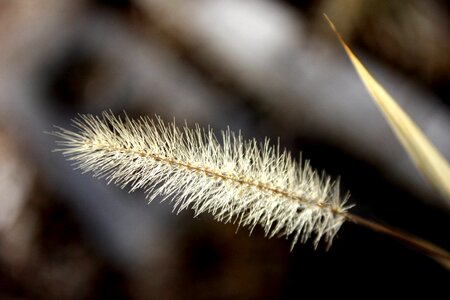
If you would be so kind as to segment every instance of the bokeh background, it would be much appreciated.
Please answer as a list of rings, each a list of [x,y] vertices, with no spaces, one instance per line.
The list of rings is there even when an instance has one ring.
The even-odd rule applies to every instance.
[[[310,242],[289,252],[290,242],[284,239],[265,239],[259,228],[249,237],[248,231],[231,224],[219,224],[206,214],[193,219],[190,210],[175,216],[169,203],[147,203],[142,192],[132,194],[76,171],[57,153],[52,153],[54,138],[45,134],[55,124],[66,127],[77,113],[99,113],[107,108],[118,113],[124,111],[133,116],[158,114],[167,120],[187,120],[189,124],[211,125],[218,132],[228,125],[248,137],[280,139],[282,146],[311,160],[313,167],[340,178],[343,191],[350,191],[355,213],[402,228],[450,249],[449,222],[450,205],[427,185],[415,169],[365,90],[321,14],[326,12],[367,67],[401,104],[448,159],[450,155],[450,15],[448,2],[412,0],[386,1],[364,0],[275,1],[237,0],[0,0],[0,299],[274,299],[307,298],[311,296],[360,297],[367,295],[415,294],[422,291],[448,299],[449,273],[430,259],[396,241],[351,224],[345,224],[328,252],[322,244],[316,251]]]

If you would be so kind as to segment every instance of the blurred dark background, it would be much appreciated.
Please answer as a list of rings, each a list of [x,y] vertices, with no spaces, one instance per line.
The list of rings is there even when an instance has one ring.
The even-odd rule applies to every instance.
[[[348,298],[370,295],[412,295],[424,291],[433,299],[449,297],[450,274],[434,261],[395,241],[351,224],[345,224],[328,252],[322,244],[315,251],[312,244],[298,245],[289,253],[290,241],[283,239],[265,239],[259,228],[249,237],[245,228],[236,232],[236,225],[215,223],[207,214],[194,219],[190,210],[175,216],[169,203],[146,203],[143,192],[131,194],[74,170],[58,153],[52,153],[54,139],[45,133],[55,124],[66,127],[77,113],[98,113],[106,109],[135,116],[160,114],[164,118],[212,126],[218,132],[228,125],[248,138],[279,137],[283,146],[310,159],[313,166],[341,179],[342,190],[351,192],[355,213],[404,229],[450,249],[450,204],[433,191],[417,172],[367,93],[322,16],[326,11],[351,46],[373,74],[393,95],[448,159],[450,155],[450,23],[448,2],[411,0],[387,1],[365,0],[275,1],[153,0],[1,0],[0,5],[0,299],[284,299],[331,295]]]

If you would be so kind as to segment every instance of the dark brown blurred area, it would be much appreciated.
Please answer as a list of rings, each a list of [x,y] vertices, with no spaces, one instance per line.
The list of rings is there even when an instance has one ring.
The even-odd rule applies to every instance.
[[[311,161],[313,167],[341,177],[342,189],[351,193],[356,213],[405,229],[449,249],[450,207],[419,175],[366,92],[322,16],[326,12],[367,67],[393,95],[448,159],[450,155],[450,65],[449,4],[444,1],[403,1],[323,0],[319,1],[109,0],[1,0],[0,5],[0,299],[288,299],[314,296],[355,297],[400,293],[404,296],[426,291],[430,297],[448,295],[449,273],[430,259],[395,241],[349,224],[345,225],[329,252],[321,244],[316,251],[312,244],[298,245],[290,252],[290,241],[276,238],[268,240],[258,228],[249,236],[247,229],[215,222],[209,215],[193,218],[192,212],[173,213],[170,203],[147,203],[142,192],[131,194],[72,168],[54,149],[54,138],[45,133],[55,124],[66,128],[77,113],[97,113],[109,109],[118,113],[125,111],[132,116],[160,114],[164,119],[212,126],[218,132],[228,125],[248,138],[279,137],[283,146]]]

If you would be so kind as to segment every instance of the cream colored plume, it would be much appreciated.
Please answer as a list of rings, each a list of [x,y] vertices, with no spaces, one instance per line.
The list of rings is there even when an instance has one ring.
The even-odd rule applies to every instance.
[[[192,129],[186,126],[178,127],[173,123],[166,124],[158,117],[152,119],[145,117],[134,120],[127,117],[121,118],[105,111],[102,116],[80,115],[78,119],[73,120],[75,131],[59,128],[51,134],[59,138],[57,151],[61,151],[78,168],[118,185],[122,188],[129,187],[130,191],[144,189],[150,201],[161,195],[165,199],[170,198],[174,204],[174,210],[178,212],[189,207],[193,209],[197,215],[205,212],[210,213],[219,221],[235,222],[240,226],[247,226],[253,229],[257,224],[261,225],[267,236],[292,236],[292,246],[299,240],[304,242],[313,235],[315,246],[322,238],[329,246],[345,219],[345,213],[349,207],[345,205],[346,198],[341,198],[338,184],[331,181],[329,177],[317,174],[307,163],[303,165],[292,158],[290,153],[280,149],[280,145],[270,145],[269,140],[259,143],[254,140],[244,141],[240,134],[235,134],[229,130],[222,132],[220,142],[211,129],[204,130],[198,126]]]

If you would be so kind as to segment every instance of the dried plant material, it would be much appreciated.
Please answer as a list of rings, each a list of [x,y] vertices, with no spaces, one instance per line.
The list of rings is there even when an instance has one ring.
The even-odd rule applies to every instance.
[[[370,94],[404,147],[418,169],[422,174],[435,188],[441,192],[450,205],[450,167],[447,161],[433,145],[429,141],[420,129],[400,107],[396,102],[374,78],[370,74],[349,48],[328,17],[324,15],[336,34],[360,77]]]
[[[293,236],[292,247],[299,240],[304,242],[314,235],[315,246],[323,238],[329,246],[345,219],[345,213],[349,207],[345,205],[346,197],[341,197],[338,184],[332,182],[328,176],[320,175],[310,167],[308,163],[302,164],[294,160],[288,152],[281,150],[279,145],[270,145],[268,140],[260,144],[254,140],[244,141],[240,134],[235,134],[229,130],[223,131],[220,143],[211,129],[205,130],[197,126],[193,129],[186,127],[178,127],[173,123],[165,124],[158,116],[154,121],[146,116],[134,121],[126,116],[123,120],[106,111],[101,117],[90,115],[80,115],[79,119],[72,120],[77,132],[60,128],[52,134],[61,139],[58,143],[60,151],[78,168],[114,183],[122,188],[129,186],[131,191],[141,188],[145,190],[150,201],[159,196],[172,199],[176,212],[191,207],[197,215],[206,212],[211,213],[218,221],[235,222],[240,226],[247,226],[252,229],[258,224],[262,226],[267,236]]]
[[[313,235],[315,247],[323,237],[329,247],[335,235],[346,220],[388,235],[414,247],[449,268],[450,254],[445,250],[413,235],[370,221],[348,212],[347,197],[341,197],[338,184],[325,175],[319,175],[308,164],[295,161],[288,152],[280,150],[280,145],[271,145],[267,139],[261,145],[254,140],[244,141],[240,134],[235,135],[231,130],[222,131],[221,144],[211,129],[205,130],[197,126],[193,129],[176,126],[175,122],[166,124],[159,117],[134,119],[116,117],[110,112],[104,112],[102,116],[82,115],[73,121],[76,132],[59,127],[51,134],[61,139],[57,143],[60,151],[81,170],[94,173],[94,177],[103,178],[123,188],[129,186],[131,191],[141,188],[145,190],[150,201],[159,196],[172,199],[176,212],[190,207],[198,214],[209,212],[219,221],[236,223],[240,226],[247,226],[252,229],[260,224],[268,237],[293,235],[292,248],[298,240],[305,242]]]

